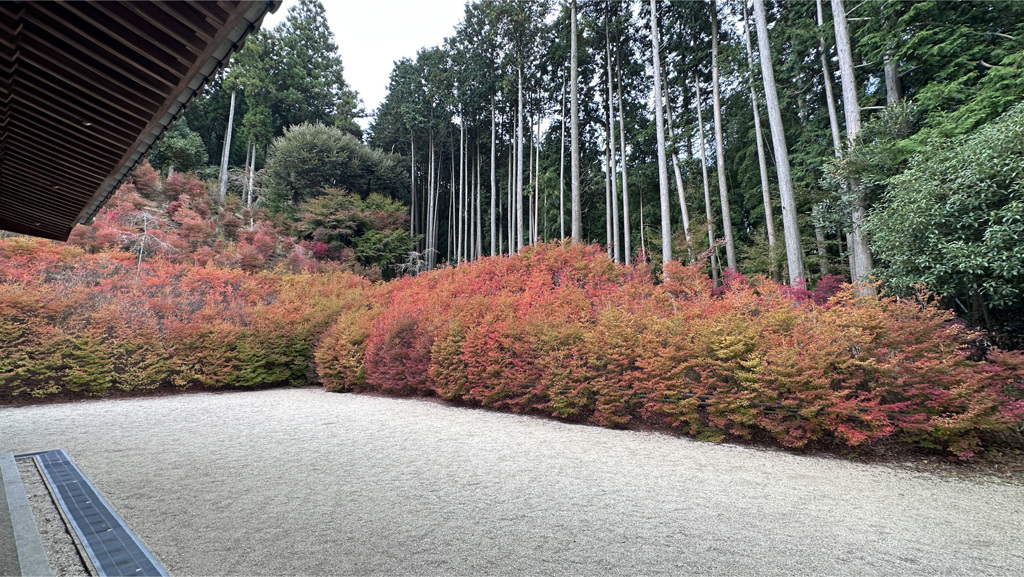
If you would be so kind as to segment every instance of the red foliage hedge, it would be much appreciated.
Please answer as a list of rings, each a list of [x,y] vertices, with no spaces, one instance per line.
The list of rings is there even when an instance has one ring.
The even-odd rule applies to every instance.
[[[150,259],[139,261],[134,254],[118,251],[88,254],[78,247],[22,238],[0,241],[0,404],[20,395],[43,396],[58,394],[102,395],[114,391],[133,391],[156,388],[221,387],[252,387],[305,384],[317,380],[312,364],[314,343],[343,311],[363,306],[363,292],[370,282],[349,273],[298,274],[243,271]]]
[[[131,252],[105,251],[19,238],[0,241],[0,404],[21,395],[93,395],[158,388],[275,386],[321,382],[331,390],[377,391],[401,395],[435,395],[461,403],[509,411],[536,413],[612,427],[654,423],[705,439],[773,437],[786,446],[799,447],[819,438],[853,446],[888,438],[948,450],[965,459],[991,443],[1020,441],[1024,418],[1024,354],[990,349],[982,360],[968,346],[975,336],[926,299],[857,298],[849,288],[823,282],[816,293],[781,286],[767,279],[729,275],[717,289],[697,265],[668,264],[659,283],[643,264],[631,268],[614,264],[595,246],[552,243],[529,247],[519,256],[493,258],[379,285],[342,271],[300,274],[220,268],[212,257],[203,265],[189,259],[139,258]],[[257,228],[251,244],[261,245]]]
[[[437,395],[452,401],[509,411],[539,413],[616,428],[641,423],[669,426],[690,435],[714,440],[770,435],[786,446],[799,447],[819,438],[854,445],[890,438],[950,451],[967,460],[988,442],[1020,437],[1024,407],[1024,354],[990,350],[984,360],[971,360],[967,346],[974,336],[926,299],[857,298],[848,286],[831,295],[797,292],[766,279],[732,275],[716,290],[697,265],[666,264],[663,282],[658,283],[643,265],[631,268],[613,264],[596,246],[550,243],[527,248],[519,256],[491,258],[374,287],[365,293],[369,306],[348,306],[319,345],[315,356],[321,381],[331,390],[377,391],[403,395]]]

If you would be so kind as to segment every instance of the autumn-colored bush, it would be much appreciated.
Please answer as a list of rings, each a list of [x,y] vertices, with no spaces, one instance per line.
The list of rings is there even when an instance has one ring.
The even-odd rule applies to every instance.
[[[973,336],[927,299],[858,298],[851,289],[829,280],[812,291],[782,286],[768,279],[731,275],[717,289],[697,265],[667,264],[659,283],[643,265],[631,268],[613,264],[596,246],[550,243],[529,247],[516,257],[497,257],[400,280],[366,293],[365,305],[345,312],[316,350],[319,378],[334,390],[371,390],[404,395],[436,395],[457,402],[510,411],[539,413],[616,428],[643,423],[670,427],[690,435],[713,440],[771,436],[785,446],[800,447],[819,439],[854,446],[887,438],[948,450],[966,460],[990,442],[1019,437],[1024,416],[1024,354],[990,350],[984,360],[973,360],[967,346]]]
[[[344,272],[301,274],[260,272],[255,274],[209,266],[202,267],[155,258],[139,261],[135,254],[117,251],[89,254],[78,248],[39,240],[16,238],[0,241],[0,402],[22,395],[43,396],[62,394],[102,395],[116,390],[133,391],[155,388],[221,387],[255,387],[305,384],[317,380],[313,366],[313,346],[340,313],[358,304],[369,281]]]
[[[138,259],[158,258],[176,263],[204,267],[212,262],[221,268],[238,269],[249,272],[273,271],[279,268],[295,273],[310,273],[345,270],[373,281],[381,279],[386,271],[359,256],[393,246],[384,237],[352,247],[355,237],[331,245],[288,237],[287,228],[275,225],[264,207],[244,210],[238,197],[228,196],[220,206],[212,200],[210,184],[189,173],[176,172],[164,180],[147,162],[143,162],[97,214],[91,226],[75,226],[67,242],[90,253],[117,251],[134,253]],[[400,205],[374,195],[358,217],[370,225],[396,227],[405,217]]]

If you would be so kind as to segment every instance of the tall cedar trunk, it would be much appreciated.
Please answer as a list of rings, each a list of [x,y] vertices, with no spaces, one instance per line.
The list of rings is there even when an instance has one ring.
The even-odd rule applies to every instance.
[[[434,175],[434,184],[433,182],[434,194],[433,242],[431,245],[434,250],[433,262],[435,266],[440,259],[441,227],[441,185],[441,148],[431,134],[433,140],[433,147],[434,155],[430,161],[433,165]]]
[[[512,256],[512,238],[511,215],[513,210],[512,199],[513,182],[514,130],[509,132],[509,145],[506,186],[505,205],[502,221],[502,225],[499,230],[502,247],[506,247],[505,242],[506,235],[508,241],[507,248],[500,248],[503,254],[507,251],[508,255]]]
[[[524,246],[524,223],[523,200],[524,174],[523,155],[524,151],[523,116],[522,67],[518,71],[518,98],[517,127],[517,156],[516,161],[517,165],[516,200],[516,245],[517,251],[521,251]]]
[[[621,67],[619,63],[618,54],[616,54],[616,73],[618,81],[617,88],[621,152],[622,156],[622,162],[621,166],[622,174],[623,227],[623,251],[624,263],[628,266],[631,261],[631,229],[629,209],[629,200],[627,170],[627,153],[623,107]]]
[[[580,181],[580,160],[578,92],[576,0],[571,0],[571,50],[570,81],[571,139],[571,188],[572,210],[571,232],[573,240],[577,242],[582,242],[582,215]]]
[[[534,188],[534,197],[533,218],[535,223],[533,241],[536,245],[540,237],[539,203],[540,199],[539,194],[540,168],[541,136],[541,117],[539,113],[536,128],[536,141],[535,154],[536,158]]]
[[[459,231],[460,244],[462,249],[460,255],[461,260],[468,261],[470,253],[470,242],[469,233],[470,221],[472,216],[470,211],[472,191],[472,171],[469,169],[470,161],[468,148],[465,153],[464,162],[460,169],[461,173],[460,180],[465,182],[464,193],[460,194],[460,201],[462,204],[462,210],[460,211],[461,221],[461,225]]]
[[[891,59],[891,54],[887,53],[884,62],[884,72],[886,87],[886,101],[887,105],[897,104],[902,98],[902,90],[898,68],[898,63]]]
[[[440,179],[439,175],[440,165],[440,154],[435,144],[432,129],[431,131],[431,160],[433,176],[432,194],[433,198],[433,211],[431,217],[433,223],[432,234],[432,246],[433,250],[432,257],[432,261],[436,266],[437,262],[439,240],[439,234],[440,230],[439,225],[440,204],[439,200],[440,192]],[[435,164],[434,155],[437,150],[438,159]]]
[[[836,158],[842,158],[843,154],[841,135],[833,90],[833,79],[828,63],[828,52],[822,31],[823,23],[823,17],[822,0],[816,0],[816,7],[817,23],[819,30],[819,47],[826,102],[829,118],[833,145]],[[822,274],[827,274],[827,252],[822,256],[824,233],[819,235],[820,226],[815,217],[816,240],[819,246],[819,254],[823,265]],[[854,274],[855,268],[854,264],[851,268],[851,279],[856,278]]]
[[[639,233],[641,248],[641,262],[644,262],[648,256],[645,243],[646,236],[645,235],[643,201],[643,190],[642,186],[638,186],[638,193],[639,217]]]
[[[611,159],[610,148],[606,139],[605,154],[606,178],[605,177],[606,193],[605,201],[606,217],[606,249],[607,255],[610,259],[614,258],[614,252],[613,248],[614,240],[612,233],[612,226],[611,203],[612,196],[611,189],[611,182],[614,177],[611,172]]]
[[[836,46],[839,62],[842,85],[844,112],[847,130],[847,137],[851,148],[855,146],[861,125],[860,109],[858,100],[851,45],[849,40],[846,16],[842,0],[831,0],[836,41]],[[849,184],[854,200],[852,215],[853,250],[856,268],[855,281],[870,274],[874,266],[867,240],[863,233],[862,228],[866,215],[866,203],[857,180],[852,180]],[[873,287],[861,285],[858,290],[859,294],[866,296],[874,294]]]
[[[254,193],[255,156],[256,152],[256,143],[254,139],[252,143],[252,158],[249,166],[247,188],[246,186],[248,203],[250,210],[250,229],[254,228],[254,221],[251,215],[255,204]]]
[[[539,117],[535,123],[531,117],[531,137],[531,149],[530,147],[531,154],[528,160],[530,167],[531,179],[531,183],[534,193],[527,192],[530,197],[530,225],[528,237],[530,244],[535,244],[537,236],[537,220],[536,216],[537,206],[537,197],[536,192],[538,184],[539,171],[535,170],[534,158],[539,151],[539,141],[535,139],[535,128],[539,128]]]
[[[452,242],[454,234],[453,218],[455,214],[454,204],[455,202],[455,188],[454,155],[451,162],[450,192],[448,205],[449,211],[447,226],[447,241],[446,245],[447,253],[447,264],[452,265]]]
[[[823,275],[829,274],[827,251],[823,227],[819,223],[818,207],[816,205],[812,210],[812,219],[814,223],[814,227],[820,272]]]
[[[243,167],[243,172],[247,175],[251,157],[253,153],[253,148],[251,145],[251,141],[247,141],[246,146],[246,156]],[[244,180],[243,182],[243,199],[246,209],[251,210],[252,209],[251,200],[249,196],[249,192],[244,185]]]
[[[471,261],[475,259],[474,234],[474,224],[476,215],[474,210],[475,196],[474,192],[478,183],[477,179],[478,175],[471,168],[475,161],[470,156],[467,144],[467,155],[466,166],[467,174],[466,178],[467,184],[467,199],[465,232],[466,236],[465,246],[466,260]]]
[[[496,220],[496,225],[498,237],[497,246],[497,255],[504,255],[505,223],[504,219],[507,212],[507,208],[503,206],[503,202],[499,195],[497,202],[497,206],[498,214]]]
[[[845,234],[847,259],[851,278],[856,278],[855,275],[856,266],[855,257],[853,251],[853,235],[849,232]]]
[[[610,162],[609,166],[611,187],[611,194],[613,253],[614,262],[622,262],[620,239],[620,231],[618,202],[615,137],[612,76],[611,51],[610,36],[608,28],[608,19],[610,15],[606,10],[606,54],[608,99],[607,103],[608,113],[608,141],[610,149]]]
[[[611,185],[612,180],[615,178],[611,170],[611,160],[610,143],[608,138],[605,138],[604,156],[605,168],[605,204],[606,244],[605,249],[609,259],[614,259],[614,238],[612,232],[612,223],[611,202],[612,198]],[[608,40],[607,27],[607,10],[606,13],[606,49]]]
[[[476,258],[481,258],[484,256],[483,245],[483,227],[482,204],[482,180],[481,176],[482,160],[479,154],[479,142],[477,142],[477,177],[476,200],[476,226],[476,246],[475,250]]]
[[[410,132],[410,212],[410,236],[415,238],[416,212],[415,177],[415,155],[414,138],[412,132]]]
[[[514,132],[510,135],[509,150],[508,183],[507,201],[508,207],[506,222],[508,236],[508,253],[510,257],[515,253],[515,239],[514,233],[515,227],[514,216],[515,212],[514,193],[514,176],[515,172],[514,167],[515,147]]]
[[[492,94],[491,101],[491,117],[490,184],[490,256],[496,256],[497,252],[500,248],[496,246],[496,200],[497,196],[496,179],[496,134],[495,111],[495,99]]]
[[[819,47],[823,78],[825,89],[826,103],[829,115],[831,131],[835,155],[838,159],[842,157],[842,150],[841,135],[833,90],[833,79],[828,63],[828,52],[821,29],[823,25],[823,17],[822,0],[816,0],[817,16],[817,22],[819,29]]]
[[[467,222],[467,260],[476,260],[475,228],[475,224],[477,216],[476,209],[476,192],[479,186],[479,171],[473,171],[472,166],[475,165],[478,167],[478,154],[471,160],[467,149],[467,170],[471,173],[467,177],[467,181],[472,180],[472,184],[467,188],[467,200],[468,204],[467,211],[468,215]]]
[[[465,208],[464,198],[465,194],[465,180],[466,172],[464,169],[464,150],[465,130],[464,121],[460,119],[459,163],[458,174],[459,181],[458,198],[456,206],[456,261],[458,262],[464,259],[464,246],[463,242],[464,238],[463,232],[464,220],[463,216]]]
[[[651,36],[653,56],[654,90],[654,103],[656,122],[660,201],[662,254],[663,262],[666,263],[672,260],[670,205],[665,145],[665,134],[662,95],[661,69],[658,25],[657,20],[657,0],[651,0]]]
[[[469,137],[467,134],[466,153],[466,160],[465,165],[466,175],[465,179],[467,184],[466,193],[466,212],[464,231],[465,229],[465,257],[467,261],[474,260],[474,222],[475,218],[474,203],[474,192],[477,185],[477,176],[473,170],[475,162],[470,153],[469,146]]]
[[[718,266],[714,235],[714,220],[711,207],[710,187],[706,160],[706,146],[702,113],[702,104],[699,85],[699,80],[695,75],[694,80],[696,107],[698,119],[697,127],[699,138],[699,148],[706,213],[706,218],[712,274],[715,285],[718,281]]]
[[[528,180],[524,189],[525,205],[525,219],[524,226],[526,239],[524,244],[528,245],[532,244],[533,234],[533,198],[530,192],[533,186],[533,129],[534,123],[532,117],[528,116],[527,121],[527,132],[529,140],[529,145],[524,144],[524,151],[526,154],[525,163],[528,174]]]
[[[744,1],[742,6],[743,16],[743,24],[749,73],[748,84],[754,120],[756,144],[763,201],[769,247],[769,254],[773,276],[778,280],[779,276],[775,261],[775,252],[777,248],[775,227],[769,180],[759,106],[754,85],[755,70],[753,60],[753,54],[746,2]]]
[[[233,88],[231,93],[228,122],[225,137],[220,170],[220,182],[218,200],[219,204],[223,205],[226,197],[226,193],[228,177],[228,166],[231,142],[233,126],[233,121],[235,106],[237,88]]]
[[[682,175],[675,149],[674,148],[670,154],[675,178],[678,197],[680,202],[682,222],[684,230],[684,234],[688,248],[688,256],[692,261],[692,250],[690,246],[692,240],[690,234],[690,224],[688,211],[688,207],[686,201]],[[666,113],[669,136],[671,140],[675,141],[675,136],[672,118],[672,109],[670,101],[666,100]]]
[[[426,168],[426,180],[423,191],[425,207],[423,213],[422,227],[424,236],[423,243],[423,257],[428,271],[431,267],[431,257],[430,253],[431,243],[431,210],[432,206],[431,181],[431,166],[432,160],[429,156],[431,151],[428,138],[428,165]]]
[[[433,199],[433,141],[432,130],[428,136],[428,158],[426,192],[427,196],[427,204],[425,216],[425,234],[424,253],[428,269],[433,269],[433,263],[432,245],[433,221],[432,217]]]
[[[565,231],[564,220],[565,216],[564,205],[564,171],[565,149],[565,101],[566,83],[563,77],[562,101],[561,110],[560,167],[559,178],[559,221],[560,239],[566,238]]]
[[[476,258],[481,258],[483,254],[482,225],[482,206],[481,158],[479,152],[479,140],[477,140],[477,145],[476,182],[477,180],[476,193],[475,226],[476,236],[474,253]]]
[[[464,142],[464,127],[460,119],[460,140],[458,144],[459,148],[458,163],[456,170],[456,175],[458,184],[457,193],[455,204],[455,220],[454,237],[456,241],[455,258],[456,264],[464,260],[464,249],[465,251],[463,229],[465,225],[465,205],[464,201],[466,172],[464,168],[465,159],[463,146]]]
[[[466,260],[476,260],[476,191],[480,184],[480,175],[479,171],[474,172],[472,167],[479,160],[479,156],[474,157],[474,159],[469,159],[469,151],[466,151],[466,169],[471,173],[465,177],[468,182],[472,178],[472,182],[466,192],[466,200],[468,205],[466,211],[468,215],[466,219]]]
[[[454,142],[450,142],[451,147],[450,180],[450,186],[451,192],[449,195],[450,200],[449,205],[448,234],[447,250],[448,256],[448,264],[452,263],[453,242],[455,234],[455,218],[456,214],[455,203],[456,196],[455,165]],[[456,252],[456,260],[459,258]]]
[[[550,193],[544,195],[543,200],[543,220],[541,242],[547,242],[550,238],[551,234],[550,230],[549,219],[550,214],[548,206],[550,197]]]
[[[789,281],[795,286],[803,282],[803,257],[797,220],[796,206],[787,146],[785,137],[770,51],[766,18],[763,0],[754,0],[754,12],[766,101],[775,154],[776,166],[782,208]]]
[[[440,172],[441,168],[441,151],[431,129],[431,160],[433,177],[432,190],[433,201],[432,228],[432,241],[431,245],[433,252],[431,257],[431,261],[436,268],[439,260],[440,254],[439,248],[440,244],[440,217],[441,211],[440,207],[441,179]]]
[[[712,22],[712,73],[713,105],[716,145],[717,168],[723,228],[728,268],[735,271],[737,267],[735,245],[732,231],[730,206],[729,202],[726,175],[721,109],[718,61],[718,27],[717,6],[714,0],[711,1]]]
[[[475,164],[475,157],[470,155],[469,144],[467,141],[466,162],[467,200],[466,215],[466,259],[470,261],[475,259],[475,228],[474,230],[476,216],[475,207],[475,191],[478,185],[478,180],[479,174],[473,171],[473,167]]]
[[[434,233],[436,225],[434,217],[434,204],[436,200],[434,192],[434,182],[435,178],[434,161],[434,145],[433,132],[431,129],[428,139],[428,163],[427,203],[426,234],[425,251],[428,269],[433,269],[435,264],[435,246]]]

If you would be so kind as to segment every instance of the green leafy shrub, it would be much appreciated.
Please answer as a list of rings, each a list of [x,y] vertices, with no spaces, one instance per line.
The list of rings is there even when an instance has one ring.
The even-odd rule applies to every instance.
[[[878,273],[897,294],[912,294],[917,284],[924,284],[947,299],[947,304],[971,318],[975,324],[993,329],[1021,332],[1020,312],[1024,306],[1024,253],[1020,249],[1020,240],[1024,235],[1024,105],[1019,105],[998,120],[985,126],[966,138],[946,142],[913,160],[909,169],[893,178],[883,205],[871,213],[869,229],[872,235],[872,247],[879,260]]]

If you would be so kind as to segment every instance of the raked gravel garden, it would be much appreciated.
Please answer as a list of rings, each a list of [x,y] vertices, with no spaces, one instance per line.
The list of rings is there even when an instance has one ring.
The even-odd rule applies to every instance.
[[[1024,484],[982,478],[963,479],[869,464],[725,444],[711,444],[659,433],[612,430],[410,399],[329,393],[312,387],[90,401],[0,408],[0,453],[64,448],[172,575],[284,574],[427,575],[705,574],[958,575],[1018,575],[1024,573]]]

